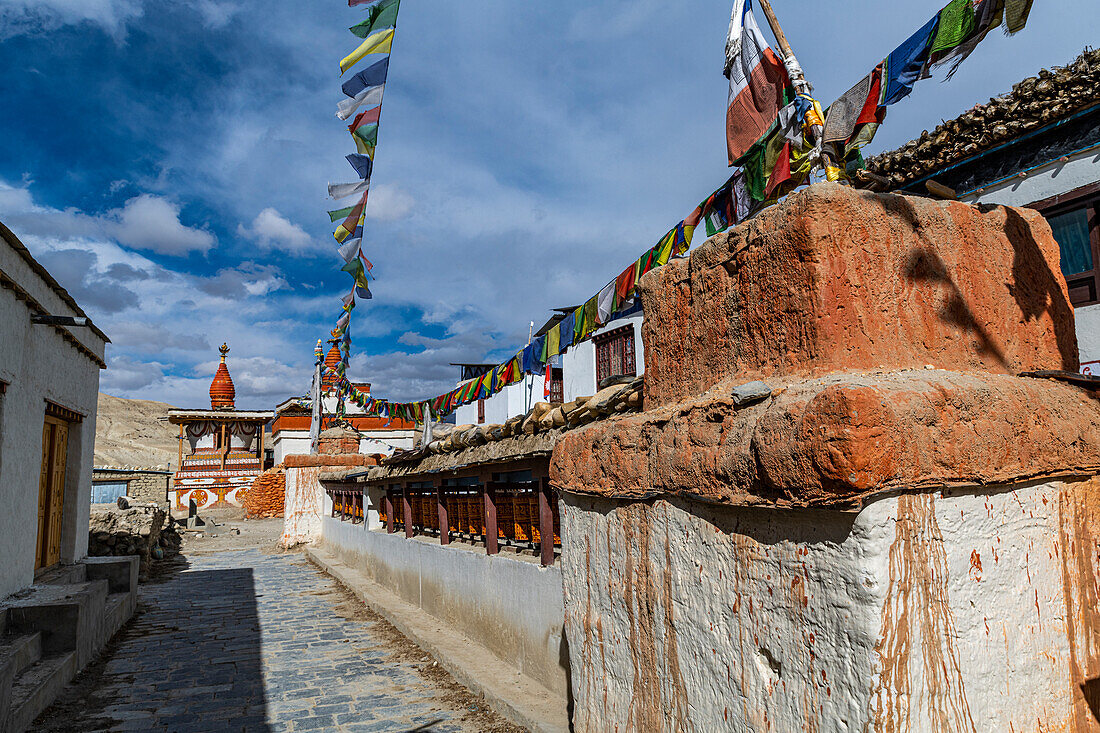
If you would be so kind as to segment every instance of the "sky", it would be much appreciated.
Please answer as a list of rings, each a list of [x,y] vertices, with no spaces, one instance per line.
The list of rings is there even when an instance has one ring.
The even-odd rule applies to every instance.
[[[338,61],[360,42],[347,31],[364,13],[338,0],[0,0],[0,217],[111,338],[100,390],[114,395],[203,408],[222,342],[228,341],[238,408],[267,408],[309,390],[315,341],[331,330],[350,279],[340,269],[327,211],[350,204],[326,198],[326,184],[356,179],[343,156],[356,151],[344,125],[333,116],[341,94]],[[595,0],[544,4],[514,0],[404,0],[394,42],[370,193],[364,249],[374,266],[373,300],[360,302],[353,315],[351,379],[373,383],[373,396],[401,401],[430,398],[454,387],[459,372],[450,362],[500,361],[526,344],[530,322],[540,327],[555,307],[578,305],[600,289],[728,178],[724,134],[728,83],[721,73],[731,0]],[[1100,4],[1093,0],[1038,0],[1026,30],[1010,38],[995,30],[951,79],[921,81],[911,97],[894,106],[868,153],[892,149],[1047,67],[1065,64],[1098,39]],[[938,2],[774,0],[773,5],[817,96],[827,106],[938,10]]]

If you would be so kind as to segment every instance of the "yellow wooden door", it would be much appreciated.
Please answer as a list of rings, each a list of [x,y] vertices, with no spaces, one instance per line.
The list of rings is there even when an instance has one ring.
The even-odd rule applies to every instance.
[[[44,538],[48,536],[48,521],[49,489],[51,473],[50,468],[50,458],[53,440],[53,425],[47,421],[43,427],[41,467],[40,472],[40,487],[38,507],[38,529],[36,541],[36,551],[35,568],[39,569],[46,565],[45,560],[46,555]]]
[[[64,503],[65,470],[67,454],[68,424],[56,418],[46,416],[43,432],[43,448],[39,502],[38,533],[36,548],[36,570],[59,563]]]
[[[51,565],[59,562],[60,556],[66,473],[68,430],[68,424],[60,423],[54,426],[53,453],[51,457],[51,480],[47,564]]]

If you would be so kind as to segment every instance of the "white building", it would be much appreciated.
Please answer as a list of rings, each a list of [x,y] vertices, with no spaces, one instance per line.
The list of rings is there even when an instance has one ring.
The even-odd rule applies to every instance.
[[[644,373],[644,353],[641,330],[643,319],[640,302],[595,331],[590,338],[571,346],[550,360],[549,398],[545,397],[547,390],[545,375],[526,375],[522,381],[508,386],[490,397],[459,407],[455,413],[455,424],[501,424],[512,417],[526,414],[535,403],[545,401],[554,403],[569,402],[579,397],[591,396],[617,377],[640,375]],[[485,374],[496,364],[452,364],[462,368],[459,384]],[[576,308],[559,310],[534,336],[542,336]]]
[[[404,420],[384,418],[365,414],[362,408],[349,401],[345,401],[346,420],[360,435],[359,453],[391,455],[397,450],[414,448],[417,433],[416,425]],[[312,403],[310,397],[297,397],[287,399],[276,407],[271,429],[275,465],[282,464],[287,455],[303,455],[311,453],[310,426],[312,415]],[[335,396],[322,395],[323,424],[326,429],[335,418],[338,402]],[[340,352],[334,345],[326,356],[326,364],[334,368],[340,361]],[[370,395],[370,383],[353,383],[357,390]],[[323,379],[322,387],[329,387],[332,380]]]
[[[106,336],[94,326],[74,300],[33,257],[9,229],[0,224],[0,486],[3,503],[0,521],[0,599],[33,584],[37,575],[52,567],[80,562],[87,552],[93,454],[100,370],[104,368]]]

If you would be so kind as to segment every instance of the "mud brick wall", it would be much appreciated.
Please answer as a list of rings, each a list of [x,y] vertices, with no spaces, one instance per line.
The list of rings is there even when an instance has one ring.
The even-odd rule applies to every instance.
[[[167,502],[170,480],[170,476],[161,474],[137,470],[126,473],[97,471],[93,469],[93,481],[127,481],[127,496],[138,502],[163,504]]]
[[[834,184],[819,184],[797,194],[748,223],[712,238],[689,255],[645,276],[639,286],[646,316],[644,326],[647,408],[703,393],[720,380],[735,377],[742,381],[819,375],[837,371],[918,368],[1009,373],[1040,369],[1079,369],[1073,312],[1059,266],[1059,250],[1047,223],[1037,212],[1003,207],[978,207],[911,196],[871,194]]]

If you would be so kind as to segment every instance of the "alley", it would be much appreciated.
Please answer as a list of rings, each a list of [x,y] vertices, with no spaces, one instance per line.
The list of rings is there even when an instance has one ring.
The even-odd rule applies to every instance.
[[[141,589],[138,614],[106,650],[102,658],[87,669],[35,723],[35,731],[113,730],[147,731],[430,731],[437,733],[516,730],[483,706],[421,651],[297,553],[281,554],[255,547],[194,554],[176,559]]]

